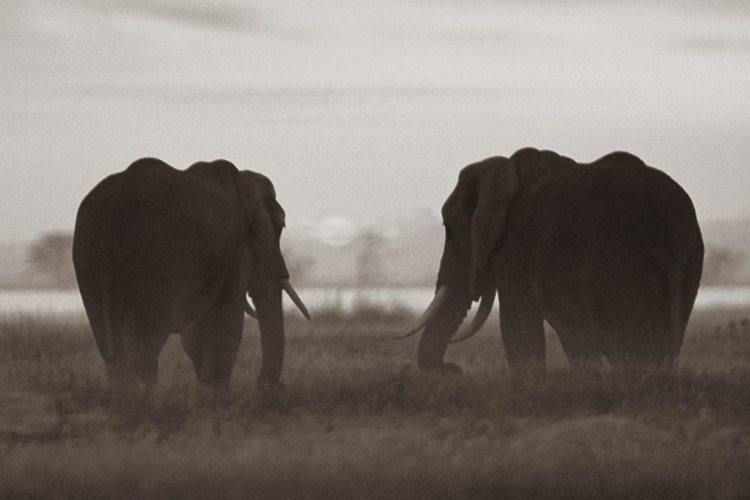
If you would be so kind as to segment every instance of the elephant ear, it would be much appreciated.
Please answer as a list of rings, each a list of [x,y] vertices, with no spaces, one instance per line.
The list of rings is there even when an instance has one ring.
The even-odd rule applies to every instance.
[[[244,220],[250,236],[251,246],[257,264],[275,278],[288,278],[289,274],[280,249],[279,240],[282,230],[285,225],[285,212],[281,206],[276,200],[275,190],[271,181],[261,174],[250,171],[239,171],[237,178],[237,192],[244,211]]]
[[[516,166],[510,159],[499,157],[493,157],[476,164],[475,182],[476,186],[476,202],[472,215],[470,225],[470,289],[475,293],[477,273],[487,265],[492,251],[498,244],[504,233],[509,207],[520,186]]]
[[[264,206],[262,183],[265,179],[261,175],[254,172],[246,171],[237,171],[235,185],[243,210],[243,216],[245,225],[249,232],[256,236],[256,240],[266,242],[270,242],[272,238],[272,223]]]

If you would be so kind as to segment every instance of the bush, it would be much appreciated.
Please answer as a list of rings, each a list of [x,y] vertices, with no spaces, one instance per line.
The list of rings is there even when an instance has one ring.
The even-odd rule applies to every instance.
[[[318,308],[313,309],[311,313],[314,321],[327,324],[334,323],[348,323],[352,322],[371,323],[400,324],[413,320],[415,315],[410,308],[400,304],[393,304],[389,305],[364,299],[358,299],[354,304],[351,310],[347,310],[340,302],[331,303]]]

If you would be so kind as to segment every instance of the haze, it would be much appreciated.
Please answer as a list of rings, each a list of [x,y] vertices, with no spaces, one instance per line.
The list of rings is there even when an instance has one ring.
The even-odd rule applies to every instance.
[[[30,239],[43,230],[72,230],[78,202],[98,181],[143,156],[156,156],[181,169],[198,160],[227,158],[242,168],[263,172],[273,180],[290,226],[349,220],[357,227],[429,211],[436,213],[454,185],[461,166],[491,155],[507,155],[524,146],[552,149],[581,161],[591,161],[613,150],[628,150],[671,175],[691,194],[701,220],[750,217],[750,3],[730,1],[707,8],[700,1],[638,2],[520,2],[369,0],[259,1],[105,0],[6,0],[0,4],[0,148],[3,156],[0,189],[0,240]]]

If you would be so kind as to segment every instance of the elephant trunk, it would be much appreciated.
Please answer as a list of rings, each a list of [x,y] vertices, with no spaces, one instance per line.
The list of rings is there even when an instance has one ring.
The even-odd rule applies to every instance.
[[[415,323],[406,330],[394,336],[393,339],[404,339],[418,332],[424,328],[438,312],[443,306],[449,295],[448,287],[442,286],[437,290],[433,299],[423,314],[417,319]]]
[[[258,320],[262,346],[262,364],[258,382],[259,386],[273,387],[278,385],[283,365],[285,344],[285,335],[282,305],[281,286],[274,286],[272,291],[262,297],[254,300],[257,307]]]
[[[444,368],[444,358],[449,341],[463,321],[472,302],[472,298],[468,291],[454,290],[449,289],[449,293],[439,310],[435,312],[427,323],[418,345],[417,359],[419,368],[423,370],[438,370]]]

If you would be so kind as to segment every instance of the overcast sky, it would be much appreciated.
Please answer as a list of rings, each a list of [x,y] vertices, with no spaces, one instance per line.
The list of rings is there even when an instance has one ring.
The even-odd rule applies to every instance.
[[[750,3],[730,0],[707,9],[699,0],[673,0],[666,2],[566,2],[355,0],[216,1],[196,0],[3,0],[0,6],[0,143],[2,178],[0,185],[0,240],[29,239],[46,230],[72,230],[78,203],[98,181],[142,156],[156,156],[181,169],[196,161],[224,157],[242,168],[260,171],[273,179],[289,225],[316,224],[335,215],[365,225],[428,208],[436,213],[455,184],[460,167],[491,155],[508,155],[526,145],[552,150],[588,162],[613,150],[629,150],[674,177],[692,196],[701,220],[750,216]]]

